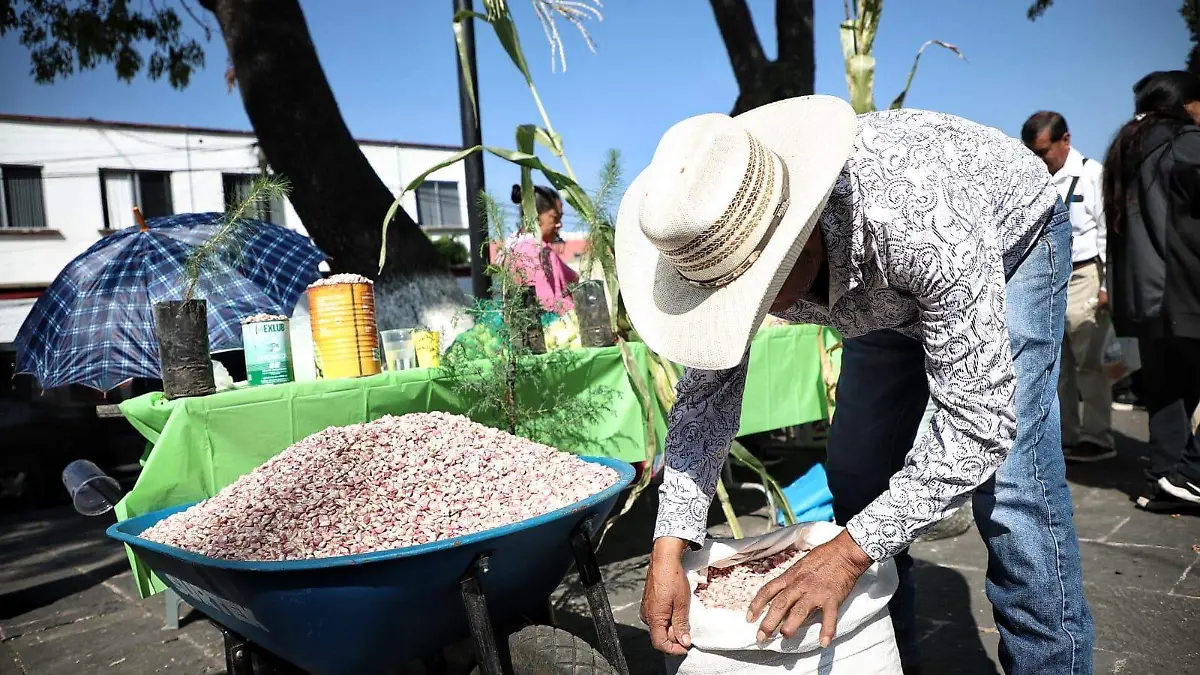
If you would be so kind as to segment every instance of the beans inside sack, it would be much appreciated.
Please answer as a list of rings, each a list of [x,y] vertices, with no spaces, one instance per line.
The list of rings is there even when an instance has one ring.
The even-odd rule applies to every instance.
[[[522,521],[573,504],[613,485],[619,476],[613,470],[451,414],[434,412],[385,417],[373,422],[323,430],[296,443],[212,497],[163,520],[142,534],[144,538],[216,558],[258,561],[311,559],[394,549],[447,539]]]
[[[745,612],[760,589],[769,582],[781,575],[804,556],[804,552],[789,550],[774,555],[725,568],[708,567],[707,581],[698,584],[695,593],[705,607],[730,609]]]

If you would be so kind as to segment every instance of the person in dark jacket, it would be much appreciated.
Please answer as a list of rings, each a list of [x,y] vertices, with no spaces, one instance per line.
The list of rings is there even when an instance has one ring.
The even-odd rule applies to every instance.
[[[1150,73],[1134,86],[1136,117],[1121,128],[1107,152],[1102,196],[1108,227],[1108,255],[1113,323],[1118,336],[1138,338],[1142,364],[1152,460],[1147,471],[1148,483],[1137,505],[1149,509],[1183,501],[1200,504],[1200,441],[1193,433],[1190,419],[1200,400],[1200,119],[1200,78],[1183,70]]]

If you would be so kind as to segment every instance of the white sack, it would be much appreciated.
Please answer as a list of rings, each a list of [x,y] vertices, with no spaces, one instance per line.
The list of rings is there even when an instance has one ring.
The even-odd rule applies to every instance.
[[[1141,365],[1139,346],[1136,338],[1117,338],[1110,322],[1106,332],[1104,348],[1102,354],[1103,367],[1110,381],[1116,382],[1126,377],[1140,369]]]
[[[826,649],[792,654],[769,651],[719,651],[707,652],[693,647],[685,657],[667,657],[667,675],[773,675],[785,673],[792,675],[903,675],[890,617],[885,610],[856,631],[840,636]]]
[[[761,536],[741,539],[709,539],[700,550],[686,553],[682,560],[692,593],[689,612],[690,637],[693,646],[706,651],[733,650],[767,651],[794,654],[819,650],[820,623],[809,623],[791,639],[777,634],[761,645],[757,640],[758,622],[746,622],[745,611],[706,607],[695,594],[696,586],[707,579],[707,566],[724,567],[773,555],[794,545],[803,552],[832,539],[844,528],[828,522],[814,522],[790,526]],[[875,563],[862,575],[839,610],[836,637],[847,635],[873,621],[891,624],[886,605],[899,584],[894,562],[889,559],[881,563]]]

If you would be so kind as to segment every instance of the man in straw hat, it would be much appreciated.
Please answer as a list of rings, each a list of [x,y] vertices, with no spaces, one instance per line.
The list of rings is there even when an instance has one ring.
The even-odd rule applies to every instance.
[[[642,614],[657,649],[680,655],[690,646],[687,618],[689,594],[680,559],[685,548],[704,541],[708,509],[729,444],[737,432],[750,340],[768,312],[791,321],[834,326],[846,339],[826,469],[838,519],[847,529],[758,592],[746,619],[761,622],[759,636],[794,635],[809,618],[821,622],[821,645],[833,640],[838,609],[860,575],[874,562],[894,557],[902,580],[890,607],[906,672],[918,672],[909,545],[924,530],[974,495],[975,521],[988,549],[987,586],[1001,640],[1000,657],[1006,673],[1092,673],[1093,625],[1082,589],[1080,557],[1061,449],[1056,386],[1071,256],[1071,223],[1043,164],[1015,138],[953,116],[909,109],[855,116],[847,104],[833,97],[813,96],[777,102],[732,118],[715,113],[683,120],[665,133],[649,166],[631,184],[620,207],[616,232],[617,269],[629,316],[648,346],[686,367],[669,420],[666,468]],[[928,395],[937,406],[928,434],[913,443]]]

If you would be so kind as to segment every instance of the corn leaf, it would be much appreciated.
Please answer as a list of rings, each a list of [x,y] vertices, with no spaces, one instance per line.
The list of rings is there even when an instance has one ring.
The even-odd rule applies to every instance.
[[[532,177],[532,168],[525,166],[520,167],[522,224],[518,231],[535,230],[534,225],[537,220],[537,215],[534,190],[534,183]],[[534,155],[534,146],[537,126],[527,124],[518,126],[516,130],[516,143],[517,151],[530,155]]]
[[[732,535],[734,539],[740,539],[744,536],[723,480],[718,478],[716,492],[724,515],[729,525]]]
[[[527,124],[516,127],[516,141],[517,151],[530,155],[534,155],[534,143],[540,143],[552,151],[556,151],[554,141],[549,133],[544,129],[532,124]],[[532,177],[532,168],[527,166],[521,166],[522,212],[523,230],[531,227],[537,218],[534,183]]]
[[[594,210],[590,199],[585,190],[581,187],[570,177],[548,167],[536,156],[530,153],[521,152],[500,148],[490,147],[485,148],[489,153],[523,167],[528,167],[542,173],[546,178],[558,191],[564,195],[564,199],[588,222],[594,217]]]
[[[460,151],[427,169],[419,175],[402,190],[386,213],[382,227],[382,236],[379,267],[379,272],[382,273],[386,259],[387,234],[389,226],[401,205],[401,201],[407,193],[416,189],[422,184],[429,175],[441,169],[454,164],[472,154],[481,150],[483,146],[475,146]]]
[[[857,53],[865,55],[872,55],[874,43],[880,21],[883,0],[859,0],[857,20],[858,27],[857,38]]]
[[[386,214],[382,228],[383,237],[381,243],[379,271],[382,272],[386,259],[386,245],[388,228],[398,210],[405,195],[420,186],[430,174],[455,163],[474,153],[482,150],[520,166],[541,172],[546,178],[565,198],[568,203],[586,220],[590,220],[594,215],[594,209],[586,192],[571,178],[548,167],[535,155],[531,153],[490,146],[475,146],[460,151],[427,169],[408,184],[396,198]]]
[[[478,104],[476,100],[475,85],[469,67],[468,55],[464,32],[464,22],[477,18],[485,21],[489,20],[485,15],[463,9],[455,14],[452,25],[458,52],[460,68],[470,101],[474,110],[478,111]]]
[[[898,96],[892,102],[888,109],[898,109],[903,107],[918,68],[920,58],[926,48],[931,45],[940,46],[954,53],[962,60],[966,62],[966,58],[959,48],[952,44],[939,40],[928,40],[918,50],[915,56],[914,61],[908,75],[905,86]]]
[[[777,481],[773,478],[762,463],[742,445],[735,440],[731,444],[728,455],[734,460],[757,473],[762,483],[771,493],[774,498],[777,507],[782,510],[785,524],[790,525],[795,523],[794,512],[788,500]],[[771,514],[771,518],[775,518],[778,514]]]
[[[841,23],[840,35],[845,67],[847,84],[851,105],[855,112],[860,114],[875,111],[874,95],[875,57],[869,53],[864,53],[858,50],[858,27],[855,21]]]
[[[623,361],[628,375],[634,386],[634,390],[645,414],[646,463],[641,478],[631,491],[620,511],[608,520],[596,546],[598,548],[604,537],[615,522],[628,512],[653,479],[654,465],[658,452],[657,434],[655,428],[654,404],[651,400],[651,394],[637,367],[636,362],[624,339],[618,337],[617,341],[621,351]]]
[[[525,78],[528,86],[533,87],[533,80],[521,48],[516,28],[510,13],[506,9],[496,12],[490,17],[476,14],[477,17],[491,24],[502,46],[509,55],[513,63]]]

